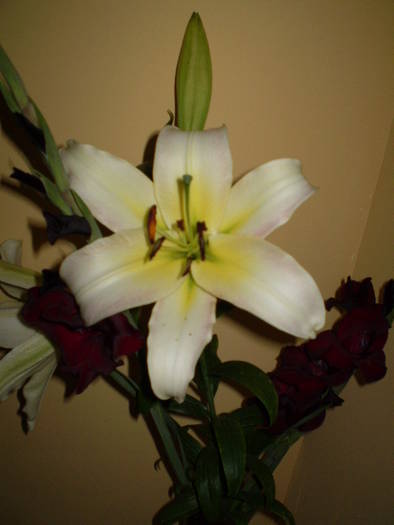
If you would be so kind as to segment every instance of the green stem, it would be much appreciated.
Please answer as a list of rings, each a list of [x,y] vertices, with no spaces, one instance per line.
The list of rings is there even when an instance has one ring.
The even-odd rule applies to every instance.
[[[150,414],[159,434],[171,465],[181,485],[188,485],[189,483],[177,450],[176,449],[171,433],[168,427],[167,421],[170,416],[164,410],[160,402],[155,402],[150,409]],[[109,376],[129,395],[134,398],[140,390],[138,384],[126,376],[118,370],[114,370]]]
[[[211,418],[213,421],[216,417],[216,411],[211,386],[208,375],[208,365],[207,367],[205,352],[203,352],[200,358],[199,362],[202,376],[203,380],[205,393]]]
[[[151,408],[150,413],[160,435],[164,447],[171,465],[177,477],[180,484],[184,486],[189,484],[189,482],[184,471],[184,469],[177,450],[174,444],[172,436],[168,427],[166,419],[168,416],[165,412],[160,402],[155,402]]]
[[[136,382],[129,378],[119,371],[115,369],[111,372],[110,377],[122,388],[132,397],[135,398],[139,389],[139,387]]]

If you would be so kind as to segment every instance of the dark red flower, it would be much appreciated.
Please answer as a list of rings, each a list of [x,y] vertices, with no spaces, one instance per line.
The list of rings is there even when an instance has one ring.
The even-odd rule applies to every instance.
[[[382,378],[386,374],[385,358],[383,349],[388,337],[389,324],[384,315],[384,310],[383,305],[377,304],[367,307],[354,309],[338,322],[334,329],[337,337],[341,345],[348,354],[353,360],[355,367],[359,368],[365,382],[375,381]]]
[[[81,393],[94,378],[101,374],[107,375],[113,371],[115,367],[120,365],[119,356],[124,355],[130,355],[142,348],[143,340],[140,334],[131,327],[124,315],[118,314],[110,317],[90,327],[86,327],[82,319],[75,299],[59,278],[51,273],[46,273],[44,286],[30,289],[28,293],[28,299],[22,310],[22,317],[26,323],[43,333],[54,345],[59,351],[61,356],[60,367],[63,371],[72,373],[78,377],[76,392]]]
[[[331,329],[320,333],[314,340],[309,341],[304,345],[305,351],[315,367],[320,369],[327,386],[338,386],[346,382],[352,374],[355,368],[353,359],[345,350],[341,345],[335,333]]]
[[[326,307],[329,311],[332,307],[336,307],[342,311],[350,311],[355,308],[370,306],[376,304],[375,294],[370,277],[366,278],[361,281],[354,281],[349,276],[337,291],[334,298],[329,298],[326,302]]]

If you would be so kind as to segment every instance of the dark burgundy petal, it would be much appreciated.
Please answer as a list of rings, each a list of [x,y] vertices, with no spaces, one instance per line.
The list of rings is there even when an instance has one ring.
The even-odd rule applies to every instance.
[[[66,290],[55,290],[42,293],[42,288],[36,287],[29,290],[28,294],[28,298],[21,312],[26,323],[42,331],[49,330],[54,327],[47,326],[48,324],[62,324],[75,329],[85,327],[76,303],[71,293]]]
[[[385,317],[394,315],[392,314],[394,307],[394,279],[391,279],[385,284],[383,292],[383,312]]]
[[[319,359],[324,356],[327,350],[333,346],[337,346],[338,342],[334,332],[331,330],[327,330],[318,334],[316,338],[305,343],[305,348],[310,358],[315,359]]]
[[[45,335],[60,352],[61,356],[60,368],[65,372],[70,372],[78,377],[76,389],[77,393],[82,392],[91,381],[100,374],[107,375],[120,364],[119,355],[130,355],[140,349],[143,344],[142,336],[130,326],[124,315],[118,314],[102,321],[90,327],[85,326],[81,317],[75,299],[55,273],[46,271],[44,278],[44,287],[30,289],[28,293],[28,299],[22,310],[22,315],[27,324],[34,327]]]
[[[385,363],[385,355],[383,351],[375,353],[366,359],[362,360],[359,365],[359,369],[361,377],[363,383],[368,383],[382,379],[385,375],[387,370]]]
[[[61,238],[70,235],[75,234],[89,236],[91,232],[90,226],[87,220],[83,217],[75,215],[57,215],[44,211],[43,213],[47,226],[47,234],[50,244],[54,244],[58,238]]]
[[[343,311],[350,311],[355,308],[370,306],[376,304],[375,293],[371,282],[371,278],[366,278],[361,281],[355,281],[348,277],[347,279],[336,292],[335,298],[331,298],[326,301],[326,307],[329,311],[333,306]]]
[[[302,368],[307,368],[309,365],[309,361],[303,347],[290,346],[283,348],[278,359],[279,367]]]
[[[365,356],[371,353],[382,350],[387,340],[389,326],[384,314],[382,305],[374,305],[364,308],[359,308],[354,310],[345,316],[335,327],[335,331],[342,346],[354,357]]]

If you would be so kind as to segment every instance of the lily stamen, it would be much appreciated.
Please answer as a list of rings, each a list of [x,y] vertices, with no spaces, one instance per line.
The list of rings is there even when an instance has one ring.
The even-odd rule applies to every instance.
[[[183,270],[182,276],[183,276],[187,275],[190,271],[193,260],[191,257],[188,257],[186,261],[186,265],[184,271]]]
[[[192,238],[192,231],[190,217],[190,187],[192,180],[192,176],[187,174],[182,176],[183,190],[183,214],[184,216],[183,221],[186,237],[189,242]]]
[[[154,245],[156,233],[156,228],[157,222],[156,217],[157,209],[156,205],[152,205],[148,212],[147,221],[147,230],[149,242]]]
[[[164,235],[163,237],[158,238],[153,244],[151,250],[149,254],[149,259],[152,260],[153,258],[157,253],[160,249],[165,239]]]
[[[205,242],[203,234],[203,232],[207,230],[207,229],[206,225],[204,221],[200,222],[197,222],[197,228],[199,247],[201,259],[203,262],[205,259]]]

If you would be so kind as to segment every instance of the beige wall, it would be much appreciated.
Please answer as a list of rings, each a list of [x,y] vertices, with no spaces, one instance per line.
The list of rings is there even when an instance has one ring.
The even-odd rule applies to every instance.
[[[394,337],[392,332],[386,347],[388,373],[379,383],[362,386],[352,379],[343,392],[344,404],[342,409],[329,414],[325,426],[305,438],[291,482],[287,496],[287,503],[293,510],[300,525],[334,525],[351,524],[368,525],[372,523],[379,525],[391,525],[394,520],[393,446],[394,438],[393,414],[394,360]],[[353,274],[358,279],[370,274],[377,289],[393,276],[394,261],[393,242],[394,148],[394,125],[387,144],[387,149],[364,235]]]
[[[47,117],[58,144],[70,138],[94,144],[136,164],[140,162],[149,136],[167,121],[166,109],[173,108],[173,86],[175,66],[185,25],[193,9],[200,11],[209,39],[214,70],[214,89],[208,126],[228,125],[236,175],[243,174],[260,163],[282,156],[294,156],[302,159],[306,177],[321,190],[299,210],[290,222],[269,238],[294,255],[316,279],[325,297],[355,268],[360,275],[372,273],[379,285],[387,276],[365,244],[377,242],[373,227],[367,221],[383,160],[391,123],[394,80],[391,64],[393,13],[390,1],[331,0],[277,1],[103,1],[0,1],[0,39],[20,71],[31,95]],[[36,430],[27,437],[21,433],[15,396],[1,406],[0,471],[3,475],[0,496],[0,516],[11,524],[148,524],[154,511],[166,501],[170,481],[164,469],[155,472],[152,465],[158,455],[143,422],[130,420],[127,403],[103,381],[97,381],[82,395],[63,402],[64,384],[56,378],[50,385]],[[273,367],[279,348],[291,339],[246,314],[238,313],[217,323],[222,359],[247,359],[268,370]],[[31,230],[42,225],[41,210],[3,185],[0,196],[0,238],[20,238],[25,240],[24,263],[38,269],[59,260],[71,247],[65,243],[55,247],[31,245]],[[305,440],[288,494],[299,514],[301,507],[307,507],[308,494],[292,497],[299,484],[308,491],[323,478],[306,454],[309,448],[319,457],[334,445],[330,421],[323,428]],[[351,403],[367,403],[377,395],[380,430],[385,433],[386,406],[374,384],[360,392],[350,384],[346,392],[347,402],[340,413],[352,444],[358,443],[359,431],[353,431]],[[354,465],[347,462],[350,470],[338,480],[345,488],[332,491],[333,471],[326,472],[328,495],[314,494],[309,503],[313,517],[312,499],[324,498],[329,513],[334,507],[338,524],[355,522],[341,519],[350,515],[339,498],[348,493]],[[12,165],[25,166],[22,158],[3,133],[0,138],[0,175],[8,175]],[[279,496],[284,498],[297,458],[297,449],[281,468],[278,478]],[[238,398],[231,390],[220,390],[219,408],[228,409]],[[367,441],[375,442],[374,427],[365,426],[366,440],[354,452],[355,463]],[[297,476],[305,460],[308,483]],[[300,518],[300,524],[319,523],[315,518]],[[252,523],[266,523],[259,516]],[[375,215],[383,208],[374,204]],[[332,443],[323,447],[318,439]]]

